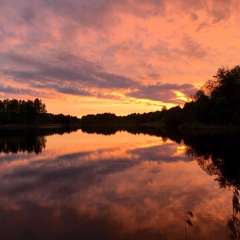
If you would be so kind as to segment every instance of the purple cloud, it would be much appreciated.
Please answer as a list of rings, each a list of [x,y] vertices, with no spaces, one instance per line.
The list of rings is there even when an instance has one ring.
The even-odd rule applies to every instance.
[[[154,100],[157,101],[161,101],[165,102],[176,103],[176,97],[174,93],[174,91],[179,91],[183,93],[188,96],[192,93],[196,92],[197,89],[192,85],[190,84],[163,84],[157,83],[159,84],[151,85],[141,86],[136,90],[129,93],[128,96],[137,98]]]

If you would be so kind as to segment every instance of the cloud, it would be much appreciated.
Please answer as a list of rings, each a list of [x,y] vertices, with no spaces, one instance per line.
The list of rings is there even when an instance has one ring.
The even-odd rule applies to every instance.
[[[162,77],[161,76],[161,75],[157,73],[152,72],[147,75],[153,79],[157,80]]]
[[[92,96],[92,94],[91,93],[84,90],[68,87],[55,87],[55,88],[58,92],[72,95],[83,96]]]
[[[218,23],[220,21],[226,21],[229,17],[232,10],[235,10],[231,8],[236,4],[237,1],[233,0],[232,0],[229,2],[227,2],[223,0],[218,1],[216,0],[212,0],[212,2],[209,9],[209,13],[210,13],[213,19],[212,22],[214,23]]]
[[[13,94],[17,96],[18,95],[34,96],[38,96],[41,95],[42,97],[46,97],[50,98],[50,95],[44,92],[40,92],[25,88],[21,88],[13,87],[9,85],[8,86],[4,86],[0,85],[0,92],[6,94]]]
[[[190,12],[190,18],[193,22],[194,21],[198,20],[198,15],[192,12],[191,14]]]
[[[111,1],[104,0],[96,1],[89,1],[85,0],[79,1],[75,0],[71,1],[65,1],[67,0],[62,1],[56,0],[51,1],[43,0],[45,8],[49,9],[53,15],[57,15],[60,18],[65,18],[65,20],[69,20],[80,25],[85,28],[89,28],[100,29],[105,28],[108,24],[109,20],[115,21],[112,15],[112,5],[113,5]]]
[[[199,43],[195,41],[191,38],[187,36],[184,36],[183,41],[183,46],[184,48],[183,53],[187,55],[191,58],[191,57],[199,59],[205,57],[207,54],[207,52]]]
[[[141,86],[136,90],[129,93],[128,95],[132,97],[144,99],[151,99],[157,101],[176,102],[176,97],[174,91],[179,91],[183,93],[184,95],[188,96],[197,90],[194,86],[195,85],[187,84],[165,84],[157,83],[159,84]]]
[[[98,72],[91,69],[87,70],[85,67],[84,71],[79,70],[74,72],[67,68],[65,69],[53,66],[41,66],[38,71],[29,71],[5,70],[3,73],[8,76],[12,76],[15,81],[24,82],[35,88],[42,89],[53,89],[60,93],[82,96],[97,96],[105,98],[125,100],[123,96],[113,96],[110,92],[102,93],[95,90],[91,90],[91,86],[99,89],[103,89],[107,91],[111,91],[115,89],[119,89],[130,90],[124,95],[127,97],[132,97],[157,101],[176,102],[174,90],[178,90],[188,96],[197,90],[192,84],[164,84],[158,83],[154,84],[144,85],[123,76],[102,72]],[[2,88],[3,92],[15,91],[24,92],[25,90],[16,89],[8,87],[10,88]],[[149,73],[150,77],[157,80],[161,75],[153,73]]]
[[[99,65],[81,58],[71,55],[66,55],[62,54],[59,58],[52,58],[57,62],[56,64],[52,63],[50,64],[42,59],[37,59],[31,56],[25,56],[13,54],[6,55],[6,57],[17,63],[17,64],[21,66],[21,70],[9,69],[3,70],[2,73],[8,76],[12,76],[14,80],[22,82],[31,83],[32,81],[37,82],[42,82],[43,81],[46,85],[46,87],[52,86],[56,82],[61,82],[63,85],[67,82],[71,83],[86,84],[86,86],[93,87],[114,89],[123,88],[129,88],[134,86],[137,83],[129,78],[123,76],[105,72],[104,73]]]
[[[203,29],[208,27],[209,26],[207,22],[203,22],[201,23],[200,23],[196,29],[196,33],[197,32]]]
[[[60,52],[56,55],[52,56],[52,61],[49,63],[44,61],[43,59],[39,59],[32,56],[13,54],[5,54],[6,59],[16,65],[16,69],[6,69],[1,72],[7,77],[11,77],[14,81],[27,84],[30,87],[37,89],[42,89],[53,90],[59,93],[64,94],[80,96],[97,96],[103,98],[113,99],[122,101],[126,101],[128,97],[167,102],[179,104],[181,103],[176,100],[175,90],[180,91],[186,95],[190,95],[197,90],[192,84],[172,84],[168,83],[164,84],[157,82],[154,84],[149,84],[145,85],[130,78],[112,73],[105,72],[103,68],[100,64],[88,61],[72,54],[68,54],[64,52]],[[197,57],[198,55],[201,57],[201,51],[197,49],[197,46],[188,39],[186,40],[190,43],[187,51],[190,52]],[[151,72],[146,75],[155,81],[157,81],[161,76],[159,73]],[[123,91],[122,94],[115,96],[110,93],[114,90]],[[19,89],[19,92],[24,91]],[[3,88],[2,91],[7,90]]]

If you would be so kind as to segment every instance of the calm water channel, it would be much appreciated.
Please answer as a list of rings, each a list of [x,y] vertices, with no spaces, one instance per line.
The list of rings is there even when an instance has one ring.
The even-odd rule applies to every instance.
[[[35,134],[29,130],[26,134],[6,131],[0,135],[0,239],[17,240],[41,240],[104,239],[108,240],[123,239],[221,239],[234,239],[239,228],[238,211],[238,187],[239,183],[238,164],[233,165],[230,161],[240,161],[237,154],[239,147],[231,138],[217,142],[221,138],[200,137],[181,139],[174,141],[166,137],[146,134],[132,134],[126,131],[119,131],[114,134],[106,135],[93,133],[89,134],[80,130],[68,133],[57,134],[56,130],[47,133]],[[235,198],[235,206],[231,199]]]

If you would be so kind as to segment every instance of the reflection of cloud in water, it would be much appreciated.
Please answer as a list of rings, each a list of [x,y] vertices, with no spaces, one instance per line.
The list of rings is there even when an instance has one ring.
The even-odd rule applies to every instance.
[[[34,239],[34,234],[40,235],[49,239],[64,237],[68,239],[88,238],[93,239],[119,239],[123,236],[127,239],[184,239],[184,229],[185,211],[190,210],[194,213],[193,226],[188,233],[190,239],[219,239],[224,235],[226,218],[231,210],[231,193],[224,190],[220,191],[217,184],[213,181],[213,177],[209,176],[198,167],[196,162],[188,162],[188,158],[184,155],[180,155],[178,149],[179,145],[172,143],[162,144],[144,147],[117,147],[97,149],[96,151],[81,151],[58,155],[54,154],[48,158],[46,154],[40,158],[29,159],[25,160],[25,164],[21,165],[21,161],[11,162],[13,168],[6,168],[6,172],[2,171],[1,180],[0,214],[3,220],[1,235],[6,236],[6,231],[15,228],[20,218],[22,229],[17,227],[15,233],[19,236],[29,233]],[[33,224],[32,219],[39,219]]]
[[[173,143],[166,143],[168,144],[157,146],[151,146],[143,148],[139,148],[131,150],[129,151],[137,158],[143,160],[159,161],[174,162],[181,160],[183,161],[187,161],[190,160],[184,156],[186,155],[180,154],[178,154],[182,152],[180,150],[179,152],[179,147],[175,146],[177,145]]]

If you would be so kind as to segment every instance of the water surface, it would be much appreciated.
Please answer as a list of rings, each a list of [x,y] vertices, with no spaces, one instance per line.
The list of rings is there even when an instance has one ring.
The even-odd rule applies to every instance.
[[[165,138],[143,134],[131,134],[125,131],[117,132],[113,135],[89,134],[79,130],[71,133],[38,136],[32,140],[33,148],[24,148],[22,143],[30,140],[24,138],[20,141],[16,136],[1,137],[0,172],[0,219],[1,223],[0,234],[0,239],[32,239],[145,239],[225,239],[229,234],[225,227],[233,215],[233,208],[232,199],[235,186],[231,185],[220,188],[218,177],[218,167],[214,165],[211,159],[207,160],[197,154],[189,154],[189,146],[184,145],[183,140],[180,144]],[[216,171],[209,172],[209,167],[212,163]],[[187,212],[193,212],[193,219]]]

